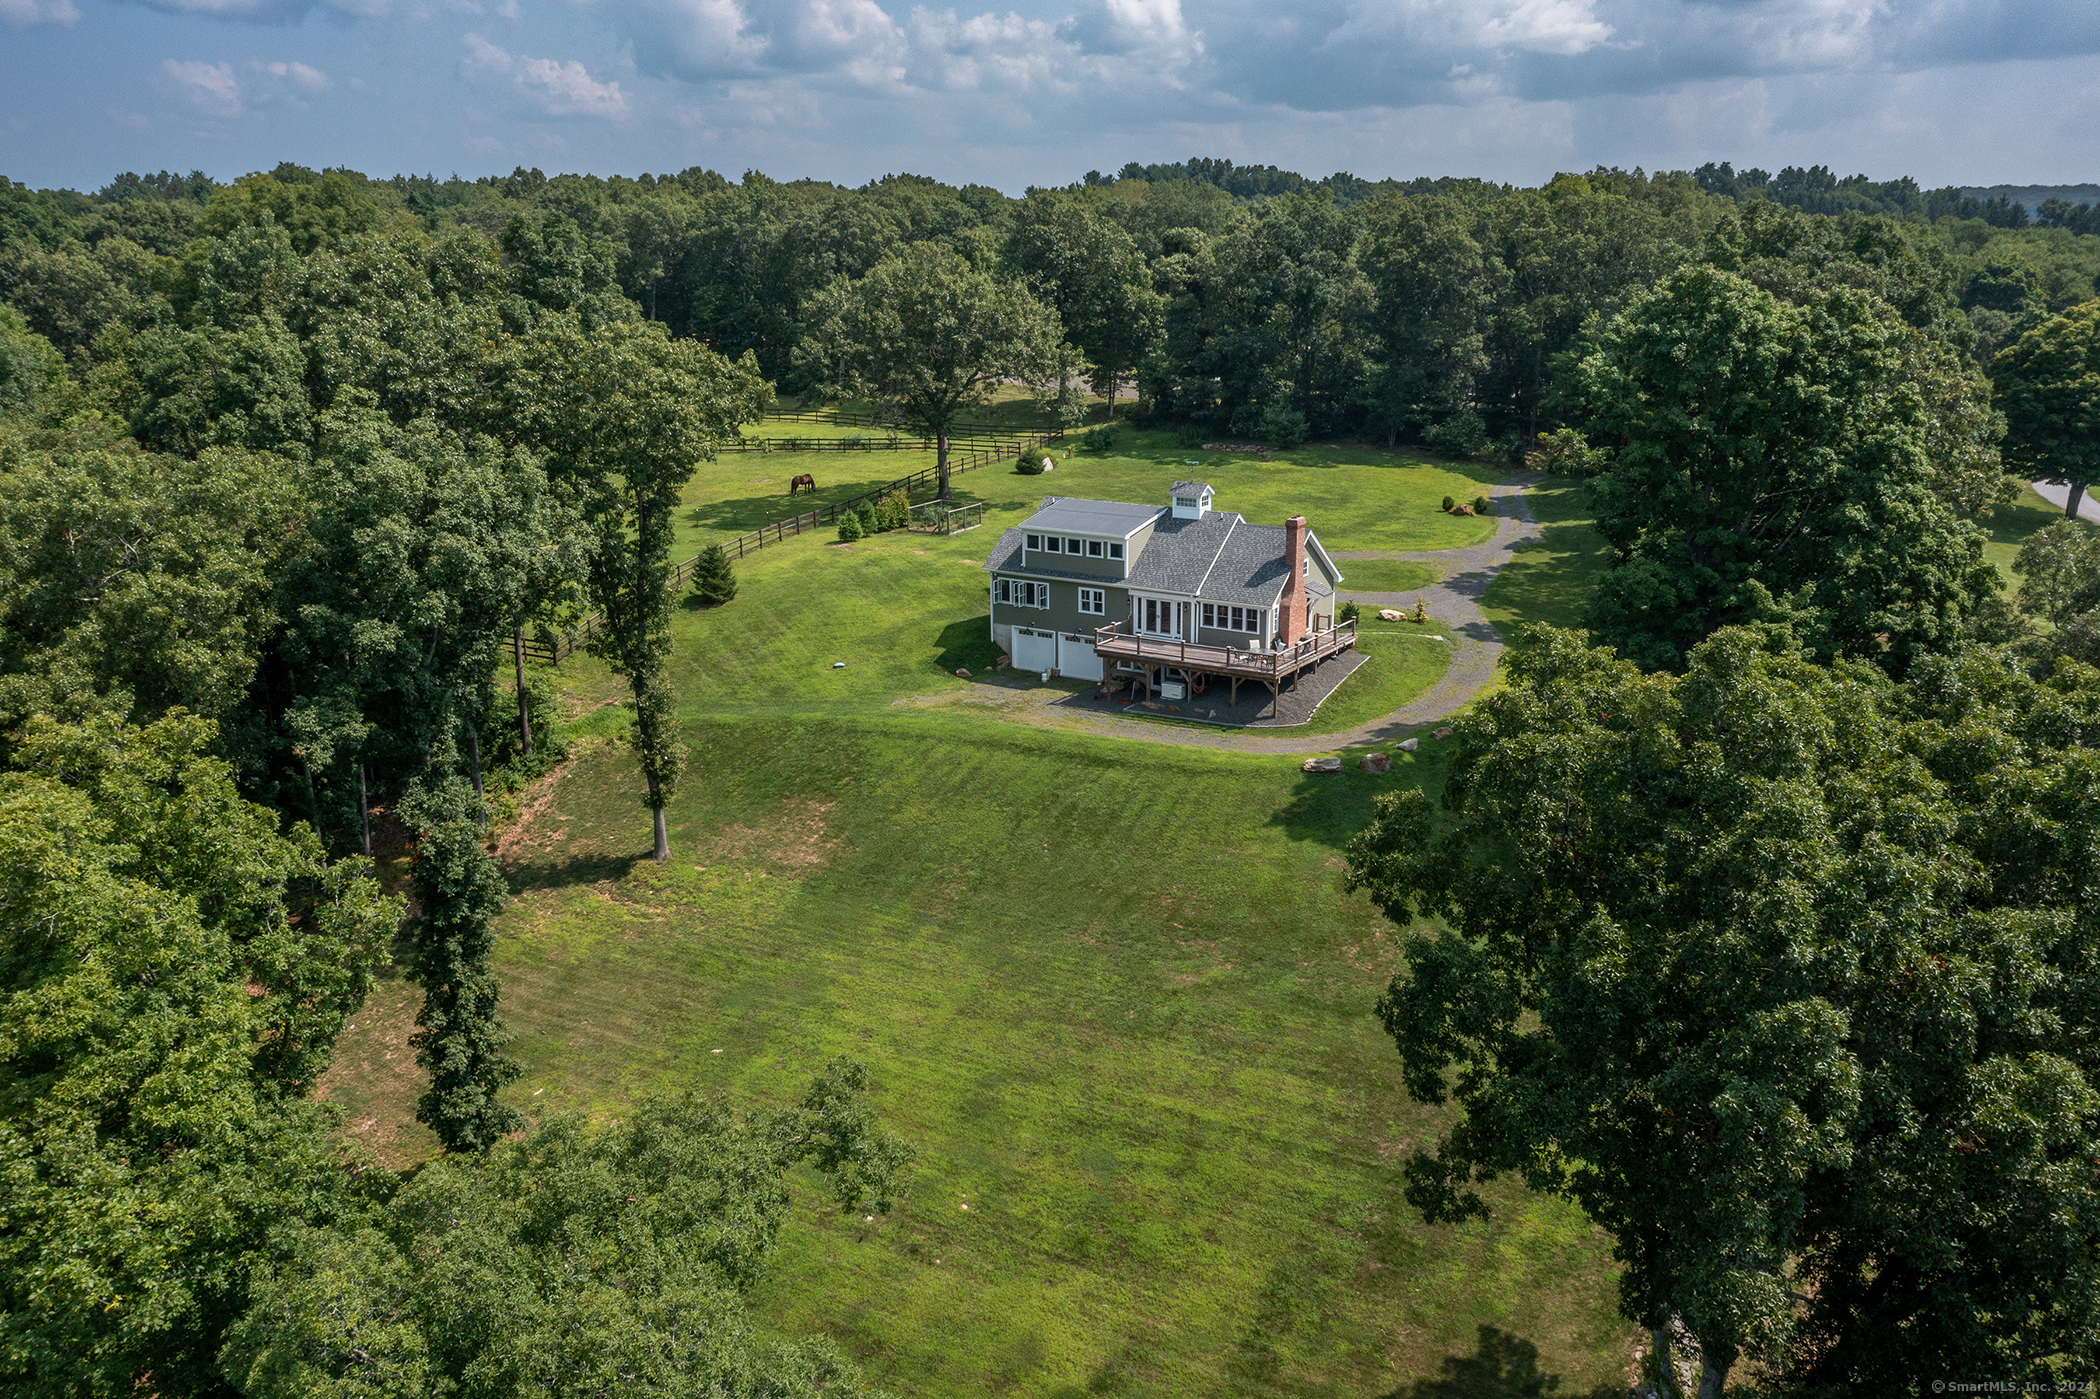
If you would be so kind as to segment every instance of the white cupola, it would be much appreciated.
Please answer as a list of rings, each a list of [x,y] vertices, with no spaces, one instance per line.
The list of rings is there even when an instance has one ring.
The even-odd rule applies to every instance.
[[[1194,482],[1176,482],[1172,488],[1172,517],[1178,519],[1201,519],[1204,514],[1211,509],[1214,492],[1210,484]]]

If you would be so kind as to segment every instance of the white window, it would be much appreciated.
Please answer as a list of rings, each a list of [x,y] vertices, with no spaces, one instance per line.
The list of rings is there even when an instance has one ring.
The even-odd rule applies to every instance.
[[[1075,556],[1080,555],[1083,551],[1082,541],[1075,537],[1067,537],[1066,542],[1066,552]]]
[[[1201,606],[1201,625],[1208,628],[1216,625],[1214,618],[1214,605],[1205,601]]]
[[[1078,609],[1082,614],[1105,615],[1105,591],[1101,589],[1082,587],[1078,589]]]
[[[1197,504],[1195,497],[1176,496],[1173,501],[1177,507],[1186,508],[1194,508]]]
[[[1040,551],[1043,547],[1043,536],[1036,534],[1027,534],[1026,539],[1026,549]]]
[[[1045,551],[1052,553],[1061,552],[1062,544],[1061,538],[1056,536],[1046,536],[1045,541]]]
[[[1012,602],[1012,580],[1002,579],[997,580],[995,587],[995,600],[1002,603]]]
[[[1030,591],[1030,596],[1027,601],[1030,606],[1046,610],[1050,605],[1050,586],[1046,583],[1032,583],[1027,585]]]
[[[1103,556],[1103,542],[1099,540],[1087,540],[1087,555],[1091,558],[1099,558]]]
[[[1124,545],[1119,541],[1113,541],[1108,544],[1108,558],[1120,560],[1124,557]]]

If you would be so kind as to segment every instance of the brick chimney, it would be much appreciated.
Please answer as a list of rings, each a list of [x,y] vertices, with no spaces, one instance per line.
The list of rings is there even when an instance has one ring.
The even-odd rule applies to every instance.
[[[1279,637],[1287,645],[1297,643],[1306,634],[1307,592],[1305,583],[1307,520],[1301,515],[1294,515],[1285,522],[1286,540],[1285,558],[1287,576],[1279,607]]]

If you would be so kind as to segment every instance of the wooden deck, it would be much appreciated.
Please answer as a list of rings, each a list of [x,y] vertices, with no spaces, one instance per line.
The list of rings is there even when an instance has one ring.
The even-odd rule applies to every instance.
[[[1309,634],[1294,646],[1277,650],[1253,650],[1137,635],[1127,620],[1095,629],[1094,650],[1106,661],[1178,667],[1192,678],[1203,675],[1229,679],[1235,700],[1241,680],[1256,680],[1268,685],[1274,697],[1283,683],[1309,667],[1356,646],[1356,621],[1349,618],[1331,629]]]

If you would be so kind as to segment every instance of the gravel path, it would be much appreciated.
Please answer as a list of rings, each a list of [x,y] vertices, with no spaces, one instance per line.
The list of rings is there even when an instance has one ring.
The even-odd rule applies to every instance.
[[[2069,487],[2038,481],[2030,483],[2034,491],[2045,501],[2061,510],[2068,503]],[[2081,499],[2079,516],[2090,522],[2100,523],[2100,502],[2089,491]]]

